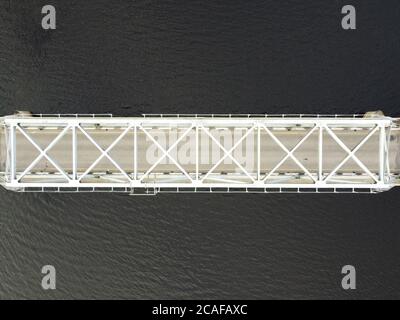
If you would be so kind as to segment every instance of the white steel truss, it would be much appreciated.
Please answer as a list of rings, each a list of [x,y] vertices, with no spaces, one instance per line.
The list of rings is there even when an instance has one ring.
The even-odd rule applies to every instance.
[[[366,118],[350,117],[280,117],[269,118],[255,117],[146,117],[128,118],[106,117],[32,117],[8,116],[1,119],[6,141],[6,163],[1,184],[10,190],[25,191],[36,188],[40,191],[62,191],[87,189],[96,191],[100,189],[130,191],[143,188],[158,191],[165,189],[180,191],[224,191],[241,190],[245,192],[275,190],[279,192],[286,191],[319,190],[361,189],[379,191],[388,190],[397,183],[389,167],[389,141],[397,120],[387,117]],[[201,161],[203,145],[205,136],[223,155],[205,168]],[[195,155],[193,164],[183,164],[173,152],[190,137],[195,141],[189,145]],[[84,136],[100,154],[94,161],[82,163],[78,150]],[[249,169],[235,154],[246,143],[250,136],[253,140],[249,153],[255,165]],[[166,146],[159,141],[153,133],[169,129],[175,129],[181,133]],[[239,129],[245,133],[228,146],[214,133],[226,129],[230,134]],[[40,153],[35,157],[25,160],[26,152],[21,155],[17,150],[21,145],[22,136]],[[144,168],[142,163],[147,150],[143,147],[150,144],[161,154],[156,161]],[[368,155],[379,158],[376,164],[365,164],[358,154],[369,143]],[[346,156],[337,159],[337,153],[324,150],[328,136]],[[43,148],[35,139],[50,131],[58,134]],[[48,153],[57,146],[64,151],[62,165]],[[296,155],[304,147],[316,157],[312,165],[304,163],[311,160]],[[123,165],[112,156],[112,151],[123,145]],[[105,158],[113,166],[99,173],[95,169]],[[43,167],[35,169],[42,159],[56,168],[54,173]],[[128,151],[121,141],[132,135],[133,147]],[[110,142],[106,149],[98,142],[100,138]],[[348,169],[343,169],[351,159],[356,165]],[[108,130],[119,133],[117,137],[110,139]],[[289,159],[295,164],[286,170],[285,164]],[[68,134],[72,135],[69,142],[60,142]],[[335,166],[324,167],[328,159]],[[18,166],[19,159],[28,165]],[[348,140],[358,141],[350,147]],[[272,158],[276,161],[269,165],[265,164]],[[279,157],[275,147],[284,155]],[[267,138],[272,140],[264,147]],[[36,132],[36,138],[29,132]],[[373,137],[378,141],[371,143]],[[229,159],[230,165],[224,165]],[[169,166],[164,165],[169,160]]]

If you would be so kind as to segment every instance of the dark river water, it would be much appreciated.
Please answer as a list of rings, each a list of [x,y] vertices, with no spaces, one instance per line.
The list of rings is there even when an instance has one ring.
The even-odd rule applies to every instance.
[[[390,115],[400,115],[400,1],[350,1],[357,8],[357,30],[346,31],[341,28],[341,8],[349,1],[118,1],[0,0],[0,113],[5,115],[21,109],[41,113],[111,113],[124,116],[142,113],[359,113],[379,109]],[[313,298],[345,299],[368,298],[400,298],[400,188],[379,195],[347,194],[270,194],[264,195],[164,194],[153,197],[134,197],[118,194],[21,194],[0,189],[0,298],[195,298]],[[41,28],[41,7],[46,4],[55,5],[57,12],[57,30],[46,31]],[[348,264],[355,265],[357,273],[357,290],[344,291],[341,287],[341,267]],[[41,268],[49,263],[57,269],[57,290],[44,291],[41,287]]]

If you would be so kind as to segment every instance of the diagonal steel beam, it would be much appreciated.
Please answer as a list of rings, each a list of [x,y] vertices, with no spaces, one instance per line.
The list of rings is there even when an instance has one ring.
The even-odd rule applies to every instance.
[[[27,174],[39,161],[43,156],[69,181],[71,179],[59,165],[52,159],[47,154],[47,153],[65,134],[70,127],[68,124],[47,147],[43,150],[25,131],[20,125],[17,125],[16,127],[34,147],[38,150],[40,154],[35,159],[23,172],[18,178],[17,180],[19,180]]]
[[[277,144],[286,152],[286,156],[269,172],[263,180],[265,182],[283,163],[290,157],[315,183],[317,181],[309,171],[293,154],[308,138],[308,137],[319,127],[315,125],[299,142],[295,145],[293,149],[289,151],[283,143],[264,125],[263,126],[263,127],[266,131]]]
[[[104,157],[108,158],[109,161],[130,181],[132,180],[130,176],[126,173],[112,157],[107,153],[111,151],[111,150],[129,131],[132,127],[130,124],[111,144],[108,148],[104,150],[78,123],[77,127],[92,143],[101,153],[101,154],[78,179],[78,181],[82,181],[80,180],[89,173],[103,158]]]
[[[230,157],[235,164],[254,182],[256,181],[231,154],[248,135],[253,131],[256,126],[253,126],[247,130],[246,134],[241,137],[229,151],[225,149],[219,141],[210,133],[202,126],[201,129],[216,143],[219,148],[223,150],[224,154],[217,162],[206,174],[201,180],[204,181],[218,166],[226,157]]]
[[[370,138],[379,128],[378,126],[375,126],[373,130],[351,151],[336,134],[325,124],[324,127],[331,137],[345,150],[348,154],[341,162],[324,180],[326,182],[351,158],[363,169],[365,173],[367,173],[377,184],[379,181],[371,171],[359,160],[355,154]]]
[[[157,165],[166,157],[168,157],[179,169],[192,183],[194,181],[193,180],[187,172],[170,154],[171,150],[181,141],[185,138],[185,137],[194,127],[193,123],[171,146],[166,150],[160,145],[148,131],[141,126],[138,127],[152,140],[152,141],[162,152],[163,154],[147,171],[139,180],[141,181],[152,172]]]
[[[231,180],[234,178],[229,179],[214,177],[209,177],[208,180],[211,180],[224,183],[239,184],[246,184],[246,181],[235,180]]]

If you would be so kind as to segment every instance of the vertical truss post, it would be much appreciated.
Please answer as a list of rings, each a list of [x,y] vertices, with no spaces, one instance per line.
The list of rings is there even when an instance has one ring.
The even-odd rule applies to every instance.
[[[260,181],[261,177],[261,140],[261,128],[260,124],[258,124],[257,129],[257,180]]]
[[[11,124],[10,129],[10,178],[11,182],[14,182],[16,178],[16,134],[15,125],[13,124]]]
[[[5,128],[4,132],[5,136],[6,146],[6,153],[5,170],[5,176],[8,181],[10,180],[10,146],[9,133],[7,128]]]
[[[76,127],[74,124],[72,127],[72,180],[77,180],[77,138]]]
[[[196,139],[195,147],[196,149],[196,153],[195,151],[196,156],[195,163],[196,167],[195,180],[198,181],[199,179],[199,127],[196,123],[196,133],[195,131]]]
[[[319,126],[319,131],[318,150],[318,180],[320,183],[323,179],[323,138],[323,127],[321,126]]]
[[[134,166],[134,174],[133,179],[136,180],[137,180],[137,127],[135,124],[134,129],[134,149],[133,154],[134,160],[133,158]]]
[[[385,155],[386,157],[385,150],[386,136],[385,132],[385,128],[382,124],[380,127],[379,144],[379,181],[380,183],[384,183],[385,173]]]
[[[390,176],[390,166],[389,155],[388,157],[389,152],[388,148],[391,135],[391,127],[388,127],[388,129],[386,131],[385,149],[386,157],[385,155],[386,175],[389,176]]]

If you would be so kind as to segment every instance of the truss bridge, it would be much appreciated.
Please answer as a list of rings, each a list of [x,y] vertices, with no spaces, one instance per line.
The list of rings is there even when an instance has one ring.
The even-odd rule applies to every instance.
[[[0,118],[0,183],[4,188],[14,191],[67,192],[101,191],[108,192],[128,192],[132,194],[153,194],[162,192],[381,192],[400,184],[400,119],[385,116],[378,112],[371,112],[364,115],[168,115],[144,115],[137,117],[117,117],[110,115],[52,115],[21,113]]]

